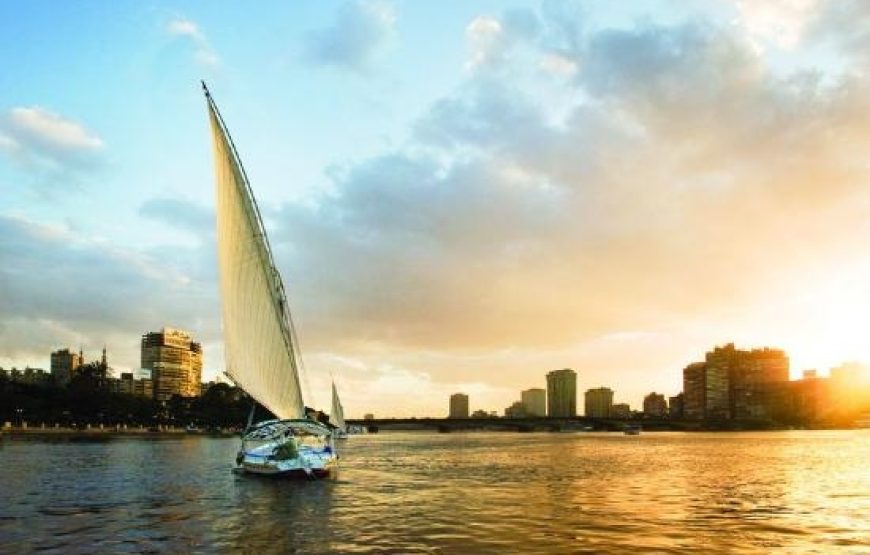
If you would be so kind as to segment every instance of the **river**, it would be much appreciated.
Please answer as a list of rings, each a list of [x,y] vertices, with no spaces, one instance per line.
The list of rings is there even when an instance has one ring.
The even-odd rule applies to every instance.
[[[0,553],[187,552],[438,552],[442,553],[763,552],[870,552],[870,431],[796,431],[744,433],[645,433],[637,437],[610,433],[386,433],[358,436],[340,443],[340,469],[336,478],[317,482],[290,482],[238,476],[230,472],[238,440],[191,436],[175,439],[117,439],[95,442],[6,439],[0,442]]]

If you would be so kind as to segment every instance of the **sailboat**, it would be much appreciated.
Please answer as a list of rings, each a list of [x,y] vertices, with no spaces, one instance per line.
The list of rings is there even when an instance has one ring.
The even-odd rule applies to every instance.
[[[348,435],[347,427],[344,419],[343,408],[340,401],[335,383],[333,380],[332,387],[332,404],[330,416],[330,422],[336,427],[333,431],[333,437],[336,439],[347,439]]]
[[[302,365],[297,340],[282,280],[274,261],[262,219],[249,182],[231,136],[204,81],[202,85],[207,103],[212,139],[216,190],[217,238],[223,332],[225,346],[226,374],[258,403],[275,415],[276,419],[247,424],[236,460],[238,471],[261,475],[315,478],[329,475],[337,460],[330,427],[307,417],[298,372]]]

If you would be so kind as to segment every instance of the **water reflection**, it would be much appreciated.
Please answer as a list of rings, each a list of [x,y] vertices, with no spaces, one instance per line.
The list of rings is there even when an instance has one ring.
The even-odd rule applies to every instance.
[[[839,545],[851,550],[870,546],[870,530],[865,515],[870,513],[870,434],[855,431],[734,434],[646,434],[636,437],[602,433],[554,434],[386,434],[353,438],[342,445],[341,469],[336,480],[301,483],[243,477],[229,472],[237,441],[193,437],[163,441],[119,440],[96,444],[9,441],[0,452],[4,469],[0,473],[0,552],[191,551],[340,552],[619,552],[645,550],[659,552],[759,551],[772,548],[787,551],[827,551]]]

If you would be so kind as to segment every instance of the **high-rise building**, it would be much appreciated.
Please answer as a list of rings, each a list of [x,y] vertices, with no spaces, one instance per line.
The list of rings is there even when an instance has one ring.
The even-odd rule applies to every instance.
[[[669,399],[669,417],[673,419],[680,419],[684,418],[684,393],[680,393],[675,396],[671,396]]]
[[[51,367],[50,365],[51,374],[57,386],[64,387],[69,383],[83,363],[83,359],[81,351],[78,353],[72,352],[68,349],[62,349],[51,353]]]
[[[135,385],[134,394],[138,396],[147,398],[152,399],[154,398],[154,387],[153,380],[149,378],[140,378],[135,381]]]
[[[607,418],[611,416],[611,410],[613,403],[613,391],[605,387],[600,387],[587,390],[584,395],[585,407],[584,413],[586,417],[595,418]]]
[[[732,343],[726,346],[735,353],[729,375],[730,393],[730,417],[735,418],[748,418],[759,419],[770,418],[776,404],[776,397],[789,380],[789,359],[783,350],[767,348],[747,350],[735,350]]]
[[[529,415],[526,413],[525,405],[520,401],[516,401],[510,406],[505,409],[504,413],[505,417],[510,418],[523,418]]]
[[[667,402],[664,395],[653,392],[645,396],[643,403],[643,411],[645,416],[659,418],[667,416],[668,412]]]
[[[142,336],[141,347],[141,368],[151,369],[154,394],[154,398],[162,402],[168,401],[173,395],[188,397],[199,396],[202,367],[202,349],[199,343],[192,341],[190,334],[184,331],[170,328],[164,328],[159,332],[151,332]]]
[[[528,416],[536,416],[541,417],[546,416],[547,412],[546,397],[546,391],[541,388],[532,388],[521,392],[521,402],[524,408],[525,414]]]
[[[610,415],[612,418],[625,419],[631,418],[631,412],[630,405],[626,403],[616,403],[611,406]]]
[[[135,380],[132,372],[123,372],[120,376],[118,383],[118,392],[124,394],[135,395]]]
[[[791,393],[790,403],[785,414],[785,419],[797,424],[810,425],[833,418],[835,421],[842,413],[836,413],[832,395],[831,379],[818,377],[814,372],[808,375],[804,373],[803,379],[791,382],[789,386]]]
[[[449,418],[469,418],[469,399],[468,395],[461,393],[456,393],[450,396],[449,407]]]
[[[731,376],[738,359],[738,354],[732,343],[722,347],[717,347],[712,351],[707,352],[705,356],[705,393],[704,418],[711,419],[728,419],[731,415]]]
[[[547,414],[551,417],[572,417],[576,416],[576,398],[577,394],[576,383],[577,373],[570,369],[553,370],[547,374]]]
[[[704,362],[697,362],[687,366],[683,372],[684,417],[690,419],[727,418],[728,412],[728,393],[727,368],[710,367]]]
[[[684,417],[693,419],[770,418],[775,405],[779,404],[789,376],[789,360],[783,351],[769,348],[749,350],[738,350],[733,343],[707,351],[704,363],[694,363],[684,369]]]

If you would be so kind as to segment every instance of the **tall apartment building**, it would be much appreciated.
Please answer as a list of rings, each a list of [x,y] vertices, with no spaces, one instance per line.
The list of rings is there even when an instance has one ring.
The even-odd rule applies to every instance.
[[[547,374],[547,412],[549,417],[572,417],[576,416],[576,399],[577,395],[576,382],[577,375],[575,371],[566,368],[552,371]]]
[[[710,366],[705,362],[699,362],[688,365],[683,371],[684,417],[690,419],[724,419],[729,417],[729,392],[727,367],[717,366]]]
[[[771,417],[778,403],[778,399],[784,392],[789,380],[789,359],[783,350],[767,348],[747,350],[735,350],[733,344],[725,346],[736,353],[730,371],[729,381],[730,385],[730,412],[732,418],[767,418]]]
[[[789,375],[789,360],[783,351],[775,349],[738,350],[732,343],[705,353],[705,362],[692,364],[684,369],[684,415],[688,419],[769,418],[786,388]]]
[[[449,401],[449,418],[469,418],[469,399],[468,395],[461,393],[456,393],[451,395]]]
[[[168,401],[173,395],[188,397],[199,396],[202,370],[202,349],[200,344],[193,341],[189,333],[184,331],[170,328],[164,328],[159,332],[151,332],[143,335],[141,342],[141,368],[151,369],[154,395],[155,399],[162,402]]]
[[[50,362],[50,371],[56,385],[60,387],[64,387],[69,383],[83,363],[83,357],[81,351],[78,353],[73,352],[68,349],[62,349],[51,353]]]
[[[660,418],[668,415],[668,406],[664,395],[653,392],[645,396],[643,403],[643,412],[645,416]]]
[[[613,391],[605,386],[587,390],[584,395],[585,407],[584,413],[586,417],[595,418],[607,418],[611,416],[611,410],[613,403]]]
[[[546,391],[541,388],[532,388],[521,392],[521,403],[527,416],[536,416],[541,417],[546,416],[547,412],[546,397]]]

